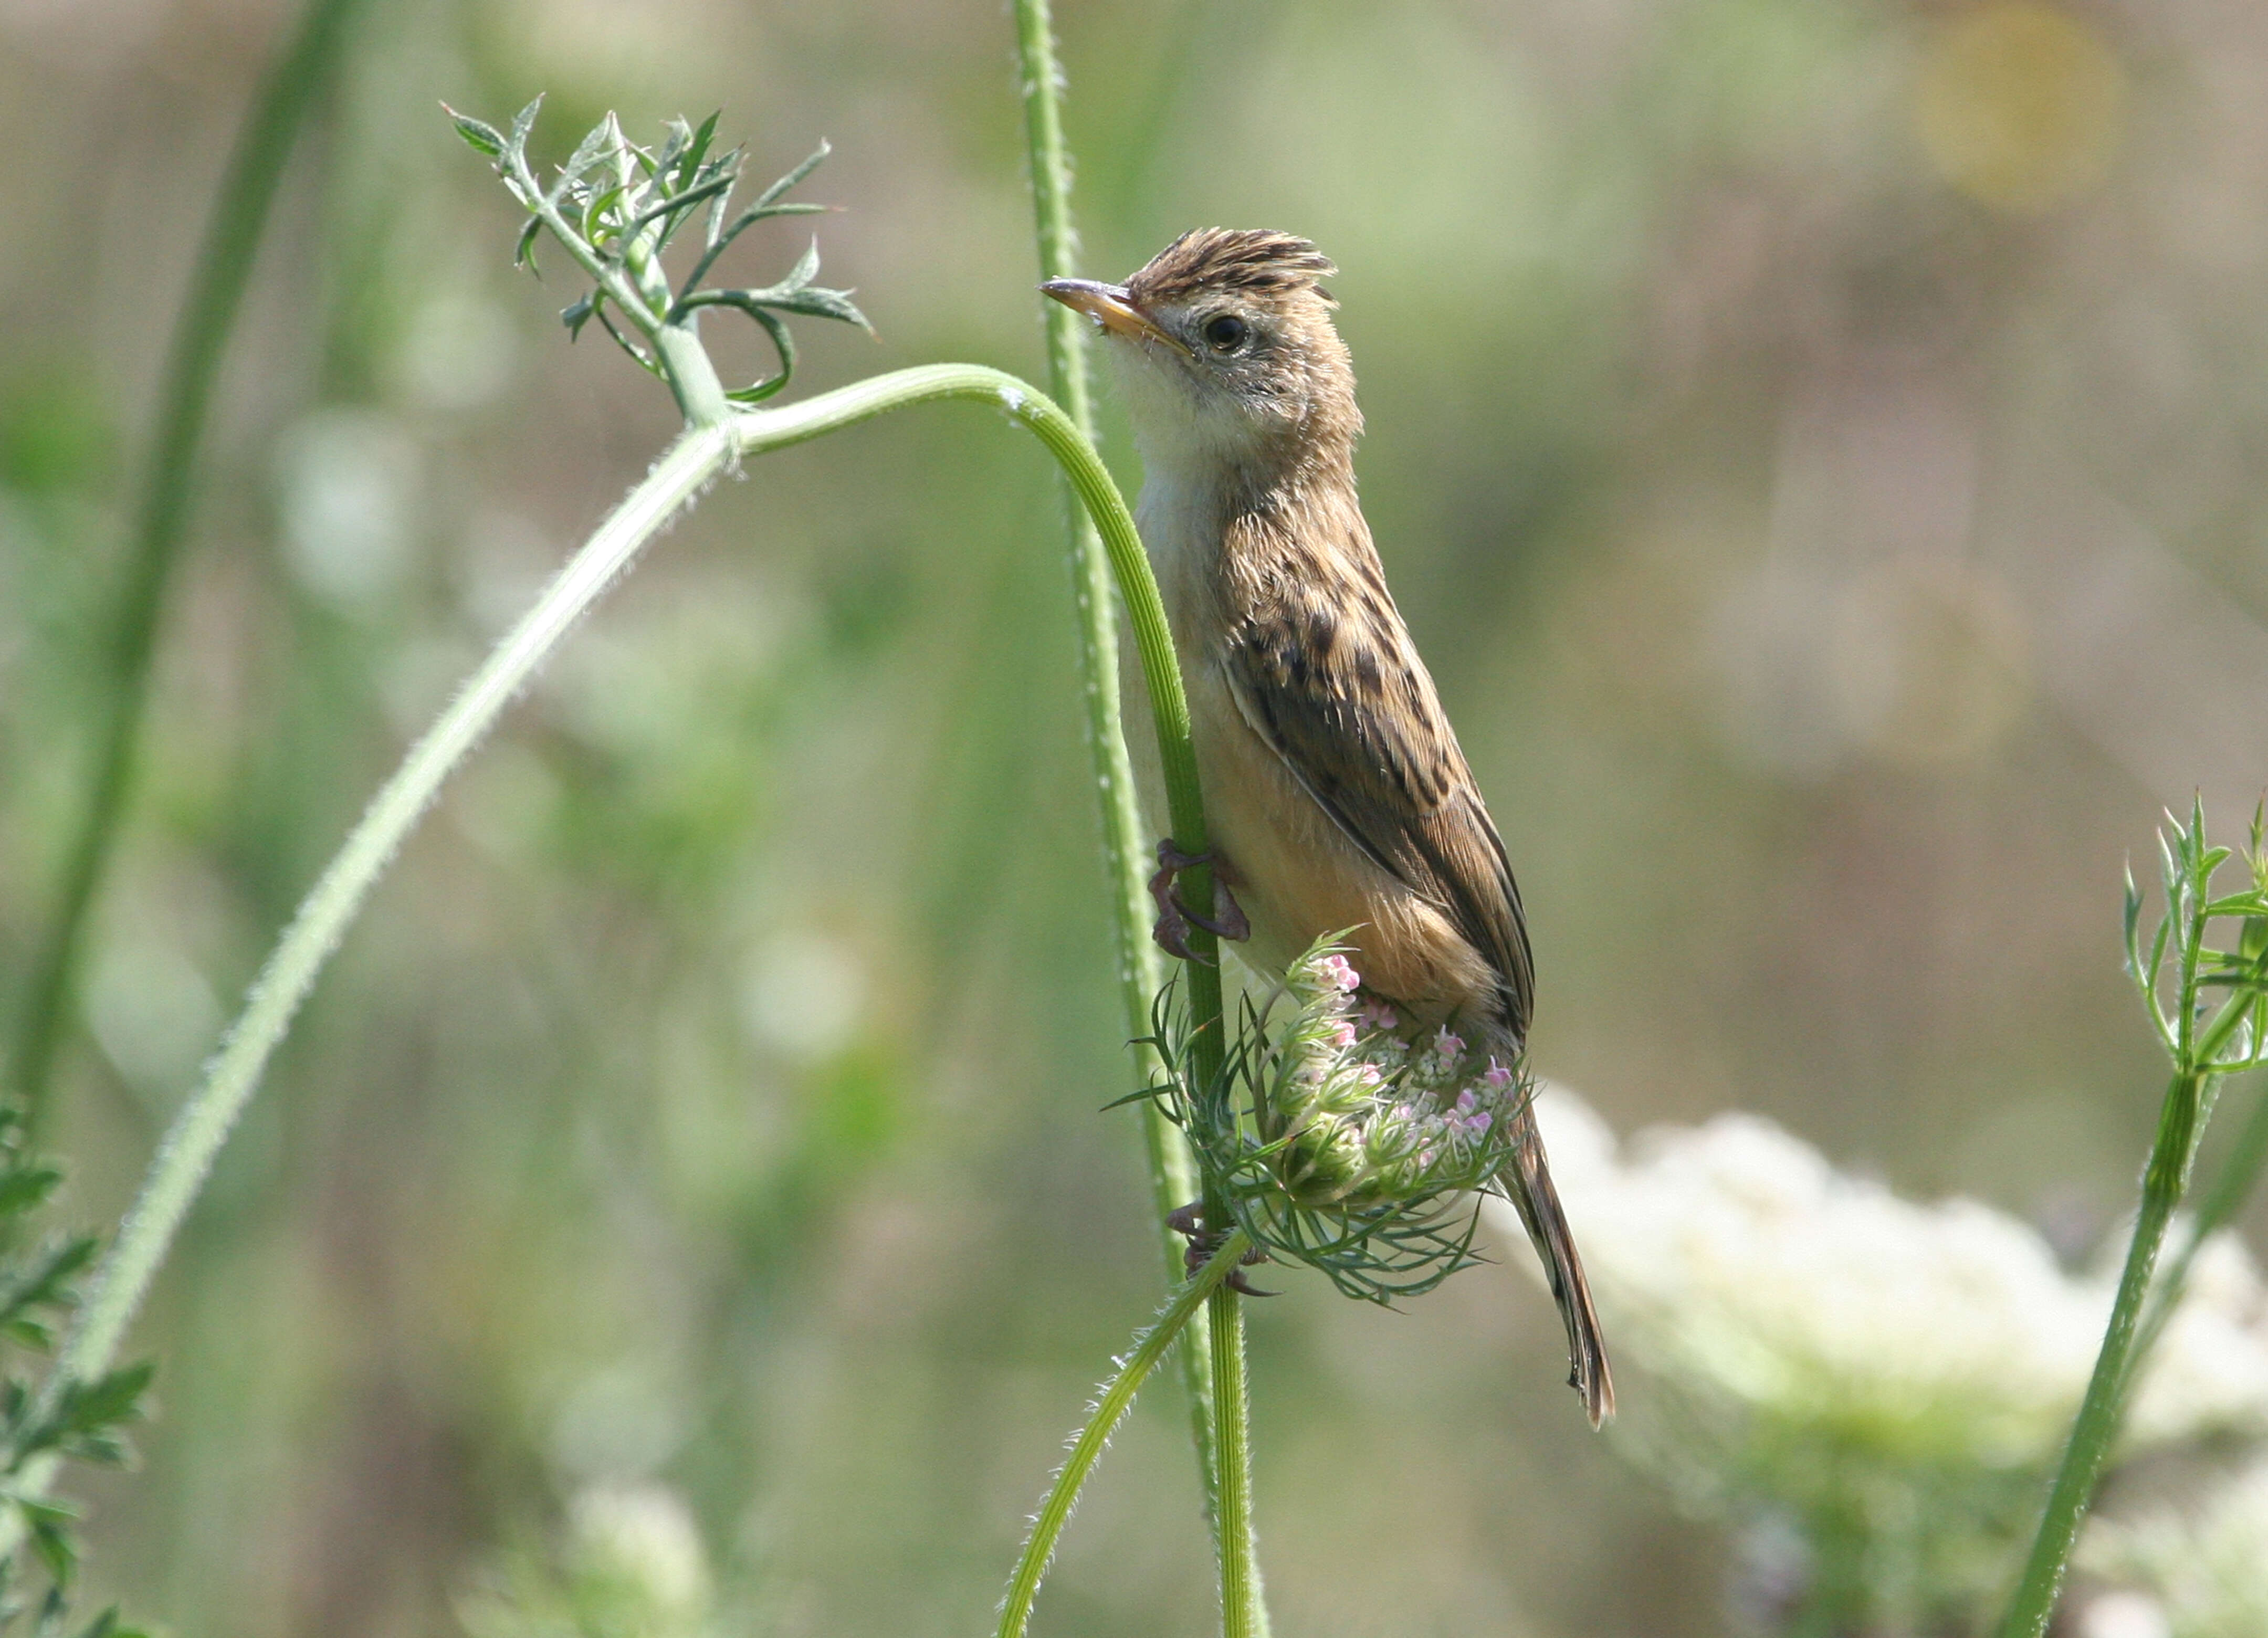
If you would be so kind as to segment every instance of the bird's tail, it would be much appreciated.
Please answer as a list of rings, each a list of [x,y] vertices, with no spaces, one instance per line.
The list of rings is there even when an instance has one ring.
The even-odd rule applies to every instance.
[[[1498,1179],[1521,1218],[1544,1265],[1567,1332],[1571,1365],[1570,1383],[1580,1394],[1594,1430],[1615,1413],[1615,1394],[1606,1347],[1582,1264],[1551,1177],[1541,1135],[1532,1108],[1523,1103],[1513,1118],[1512,1159]]]

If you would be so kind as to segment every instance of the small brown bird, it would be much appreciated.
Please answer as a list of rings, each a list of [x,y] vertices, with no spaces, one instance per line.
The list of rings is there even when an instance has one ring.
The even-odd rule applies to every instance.
[[[1242,908],[1220,900],[1219,931],[1248,938],[1248,959],[1277,974],[1322,935],[1347,928],[1365,989],[1419,1022],[1448,1024],[1508,1061],[1529,1027],[1534,973],[1521,901],[1503,847],[1429,676],[1392,599],[1358,499],[1351,452],[1362,427],[1350,357],[1331,321],[1332,299],[1317,282],[1336,269],[1308,240],[1277,232],[1212,229],[1182,234],[1122,286],[1068,278],[1042,284],[1045,293],[1094,319],[1105,332],[1145,469],[1137,520],[1160,586],[1186,684],[1218,872]],[[1570,1339],[1571,1376],[1594,1427],[1615,1407],[1609,1366],[1586,1279],[1531,1111],[1521,1109],[1505,1187],[1542,1256]],[[1174,944],[1174,905],[1162,897],[1161,943]]]

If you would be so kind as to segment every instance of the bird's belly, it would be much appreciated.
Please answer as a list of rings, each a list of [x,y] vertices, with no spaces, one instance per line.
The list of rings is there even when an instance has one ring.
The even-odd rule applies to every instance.
[[[1321,936],[1342,933],[1367,989],[1399,1003],[1421,1022],[1453,1017],[1493,992],[1494,980],[1486,963],[1441,910],[1376,863],[1351,840],[1247,722],[1218,669],[1203,664],[1190,668],[1193,734],[1212,841],[1233,876],[1233,891],[1251,924],[1252,936],[1237,952],[1249,965],[1277,976]]]

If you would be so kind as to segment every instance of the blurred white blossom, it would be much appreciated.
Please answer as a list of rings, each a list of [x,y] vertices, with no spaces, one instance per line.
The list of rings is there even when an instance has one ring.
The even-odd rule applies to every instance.
[[[1963,1626],[2002,1585],[2092,1368],[2113,1297],[2111,1273],[2066,1273],[2041,1235],[2018,1219],[1970,1200],[1909,1203],[1876,1182],[1838,1172],[1815,1150],[1762,1118],[1733,1112],[1691,1129],[1653,1129],[1623,1145],[1578,1098],[1554,1088],[1539,1098],[1539,1117],[1619,1365],[1636,1369],[1621,1447],[1669,1480],[1691,1504],[1749,1528],[1795,1529],[1808,1555],[1796,1597],[1870,1632]],[[2187,1297],[2151,1360],[2128,1417],[2122,1455],[2221,1435],[2268,1435],[2268,1293],[2242,1248],[2223,1236],[2199,1258]],[[1518,1232],[1507,1209],[1494,1205],[1502,1231]]]
[[[2102,1595],[2087,1601],[2078,1611],[2075,1627],[2076,1638],[2171,1638],[2172,1628],[2164,1610],[2155,1600],[2132,1591],[2118,1591]]]
[[[517,1553],[500,1560],[458,1604],[459,1617],[471,1638],[704,1638],[714,1630],[714,1584],[697,1524],[681,1496],[665,1486],[595,1484],[578,1493],[569,1503],[565,1527],[556,1554]]]
[[[2098,1518],[2084,1538],[2077,1561],[2082,1568],[2108,1580],[2135,1586],[2097,1600],[2098,1605],[2147,1596],[2161,1615],[2164,1638],[2257,1638],[2268,1630],[2268,1461],[2235,1476],[2193,1509],[2161,1508],[2129,1522]]]
[[[711,1591],[707,1562],[697,1526],[686,1505],[675,1493],[659,1485],[593,1486],[578,1494],[570,1508],[568,1557],[574,1575],[608,1586],[653,1616],[656,1631],[691,1631],[707,1613]]]
[[[421,453],[400,421],[379,412],[334,408],[308,415],[289,428],[279,441],[276,456],[277,503],[284,557],[294,577],[306,590],[343,613],[363,610],[392,593],[411,567],[423,478]]]

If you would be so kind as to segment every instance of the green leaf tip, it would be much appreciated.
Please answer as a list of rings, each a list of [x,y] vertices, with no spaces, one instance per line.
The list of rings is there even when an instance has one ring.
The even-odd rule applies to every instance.
[[[445,102],[440,105],[452,119],[458,133],[470,146],[491,159],[501,158],[504,151],[504,137],[494,128],[477,119],[460,114]]]

